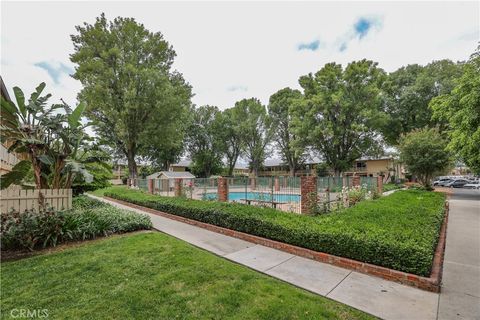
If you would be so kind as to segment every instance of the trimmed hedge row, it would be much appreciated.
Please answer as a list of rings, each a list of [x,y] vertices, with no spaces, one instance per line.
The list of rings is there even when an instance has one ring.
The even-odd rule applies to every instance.
[[[444,215],[444,204],[445,198],[444,194],[413,190],[399,191],[389,196],[374,200],[363,201],[355,206],[338,212],[319,216],[307,216],[283,212],[268,208],[263,208],[235,203],[226,203],[159,196],[120,187],[112,187],[105,191],[106,196],[176,215],[203,222],[314,250],[365,262],[423,276],[429,276],[440,229]]]

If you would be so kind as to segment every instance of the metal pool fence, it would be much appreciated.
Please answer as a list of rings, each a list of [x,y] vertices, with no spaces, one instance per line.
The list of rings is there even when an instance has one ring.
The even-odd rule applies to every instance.
[[[277,177],[230,177],[224,178],[228,186],[228,201],[264,207],[271,207],[282,211],[300,213],[305,212],[305,205],[302,210],[301,195],[301,177],[279,176]],[[377,186],[377,177],[347,177],[316,177],[316,191],[313,196],[308,202],[313,204],[316,212],[325,212],[346,206],[360,200],[356,198],[365,198],[371,193],[376,192]],[[143,179],[136,179],[135,184],[138,188],[152,193],[164,196],[174,196],[207,201],[217,201],[219,192],[219,178],[202,178],[180,179],[168,178],[147,180]]]

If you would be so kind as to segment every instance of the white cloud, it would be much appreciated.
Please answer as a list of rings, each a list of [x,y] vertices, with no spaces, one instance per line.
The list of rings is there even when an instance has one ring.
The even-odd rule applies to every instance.
[[[47,83],[47,91],[54,94],[54,101],[61,98],[73,105],[81,84],[62,71],[56,84],[46,70],[33,66],[37,63],[44,61],[74,69],[68,57],[74,50],[69,36],[75,32],[75,26],[87,22],[92,23],[101,12],[105,12],[109,19],[119,16],[134,17],[152,31],[161,31],[177,52],[174,67],[179,70],[192,85],[195,95],[193,100],[197,105],[210,104],[224,108],[233,106],[236,101],[243,98],[258,97],[265,104],[272,93],[287,86],[298,88],[298,76],[319,70],[325,63],[333,61],[344,64],[354,60],[366,58],[379,62],[379,66],[390,72],[408,63],[425,63],[439,59],[466,60],[477,46],[479,25],[479,2],[473,2],[350,2],[346,3],[320,2],[174,2],[1,2],[1,73],[8,88],[18,85],[28,94],[43,80]],[[340,39],[349,33],[361,17],[381,17],[381,27],[361,38],[350,39],[344,51],[339,53]],[[315,50],[297,50],[300,43],[310,44],[319,39],[321,45]]]

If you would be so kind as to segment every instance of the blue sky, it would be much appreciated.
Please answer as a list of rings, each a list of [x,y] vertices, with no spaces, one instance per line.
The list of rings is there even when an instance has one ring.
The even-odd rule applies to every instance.
[[[336,62],[345,65],[350,61],[366,58],[377,62],[388,72],[410,63],[424,64],[439,59],[465,60],[475,49],[479,40],[479,2],[297,2],[126,2],[9,2],[1,1],[1,74],[8,88],[19,85],[27,95],[43,80],[47,83],[46,91],[53,94],[52,103],[62,98],[70,104],[75,104],[81,84],[70,76],[76,66],[69,61],[69,56],[74,50],[69,36],[75,32],[75,26],[86,21],[90,23],[103,11],[110,20],[118,16],[134,17],[152,31],[160,31],[178,53],[174,65],[192,86],[195,94],[193,102],[198,105],[209,104],[224,109],[233,106],[235,102],[243,98],[257,97],[266,104],[270,95],[284,87],[299,88],[298,78],[310,72],[317,72],[325,63]]]

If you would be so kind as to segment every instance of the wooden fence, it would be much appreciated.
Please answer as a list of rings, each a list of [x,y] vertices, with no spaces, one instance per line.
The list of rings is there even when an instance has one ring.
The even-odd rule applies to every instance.
[[[39,200],[42,195],[47,208],[48,207],[52,207],[59,210],[64,209],[71,209],[72,205],[72,189],[41,189],[29,190],[8,189],[0,191],[0,212],[3,213],[8,212],[13,209],[22,212],[27,209],[33,209],[38,210],[40,206]]]

